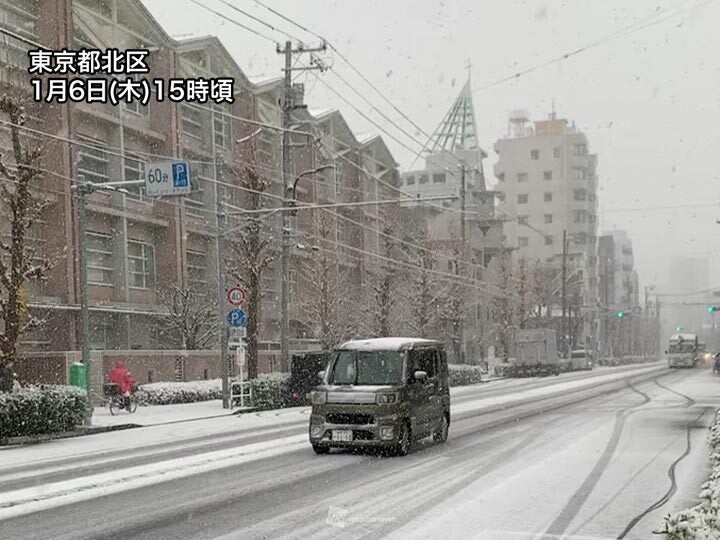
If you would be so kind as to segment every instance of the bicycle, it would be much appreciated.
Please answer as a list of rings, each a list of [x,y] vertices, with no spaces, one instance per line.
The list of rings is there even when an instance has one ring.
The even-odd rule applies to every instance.
[[[103,390],[104,395],[108,401],[109,412],[114,416],[118,414],[121,410],[125,410],[131,414],[136,412],[138,405],[137,399],[135,397],[136,388],[134,386],[132,389],[129,396],[125,396],[120,393],[119,385],[112,383],[104,383]]]

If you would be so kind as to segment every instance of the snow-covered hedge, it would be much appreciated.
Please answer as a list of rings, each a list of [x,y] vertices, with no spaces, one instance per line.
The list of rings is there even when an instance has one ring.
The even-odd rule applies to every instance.
[[[151,405],[163,405],[183,403],[190,403],[218,399],[222,399],[221,379],[214,379],[212,380],[205,380],[182,382],[166,382],[150,383],[139,386],[137,396],[139,402]]]
[[[72,386],[44,385],[40,386],[22,388],[15,393],[0,393],[0,440],[13,437],[30,436],[73,431],[83,424],[87,411],[87,396],[84,390]]]
[[[665,540],[715,540],[720,539],[720,410],[716,416],[713,424],[710,429],[709,436],[710,458],[712,469],[709,480],[702,485],[699,497],[701,502],[694,507],[665,517],[661,529]]]
[[[460,386],[478,383],[482,382],[483,378],[483,370],[478,366],[458,364],[449,364],[449,382],[450,386]]]
[[[180,382],[160,382],[141,385],[138,390],[138,401],[151,405],[162,405],[199,402],[218,399],[222,399],[221,379],[207,380]],[[288,406],[290,399],[289,375],[283,373],[261,374],[252,381],[252,386],[255,405],[262,409],[274,409]]]
[[[289,374],[285,373],[273,373],[271,374],[263,374],[252,380],[252,388],[254,405],[261,410],[265,410],[282,408],[290,406],[291,395]]]

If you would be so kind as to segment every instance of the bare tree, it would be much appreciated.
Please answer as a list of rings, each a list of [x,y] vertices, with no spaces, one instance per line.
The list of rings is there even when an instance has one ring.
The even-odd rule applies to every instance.
[[[167,310],[167,314],[163,315],[160,322],[162,326],[160,334],[165,336],[170,343],[179,345],[185,350],[196,350],[205,349],[217,340],[216,302],[205,293],[186,287],[175,287],[169,291],[162,291],[160,295],[162,304]]]
[[[496,273],[497,277],[497,289],[491,305],[491,312],[494,324],[496,339],[498,346],[498,356],[502,358],[508,358],[511,352],[511,344],[513,333],[514,320],[513,292],[511,287],[512,273],[512,263],[509,255],[504,253],[500,255],[498,268]]]
[[[384,230],[382,258],[376,272],[371,277],[373,284],[372,288],[374,293],[370,308],[370,319],[373,335],[377,337],[386,337],[391,335],[392,310],[395,302],[395,289],[398,272],[397,266],[392,262],[394,257],[398,256],[398,251],[396,243],[392,238],[392,231],[389,227]]]
[[[18,345],[22,336],[37,326],[40,322],[29,314],[26,289],[29,281],[44,279],[49,267],[49,260],[39,258],[36,250],[29,241],[29,232],[44,207],[44,203],[32,193],[33,181],[41,175],[39,164],[43,150],[24,141],[20,131],[26,120],[25,111],[19,100],[3,94],[0,98],[0,111],[9,121],[13,163],[6,163],[0,153],[0,216],[9,215],[10,239],[8,244],[0,238],[0,323],[2,330],[0,337],[0,391],[11,391],[13,382],[13,366],[18,356]]]
[[[266,223],[260,215],[250,213],[242,217],[244,221],[243,226],[232,237],[229,243],[234,256],[230,269],[230,274],[247,288],[248,292],[246,333],[247,339],[247,348],[246,353],[249,379],[257,377],[259,328],[261,304],[264,293],[262,289],[262,275],[272,261],[270,246],[272,239]],[[233,171],[237,184],[244,189],[244,208],[248,210],[257,210],[263,207],[261,196],[270,188],[270,180],[261,174],[254,165],[247,164],[238,170]],[[254,164],[254,159],[248,161]]]
[[[326,214],[321,214],[317,219],[317,238],[318,242],[317,251],[303,261],[304,273],[310,278],[302,289],[304,295],[301,305],[304,313],[308,320],[317,322],[317,336],[323,350],[330,350],[342,341],[354,334],[353,330],[354,326],[351,316],[346,295],[341,292],[338,259],[337,253],[334,247],[334,238],[335,232],[334,221]]]

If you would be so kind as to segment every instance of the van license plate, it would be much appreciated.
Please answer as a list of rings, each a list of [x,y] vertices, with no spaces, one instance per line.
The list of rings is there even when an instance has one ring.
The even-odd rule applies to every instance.
[[[351,442],[353,439],[353,434],[352,430],[332,430],[332,441]]]

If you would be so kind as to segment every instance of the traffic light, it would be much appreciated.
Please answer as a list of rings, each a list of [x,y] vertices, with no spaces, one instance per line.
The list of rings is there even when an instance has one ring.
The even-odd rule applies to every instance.
[[[720,306],[707,305],[707,312],[709,313],[713,313],[717,311],[720,311]]]
[[[621,310],[617,312],[617,317],[619,318],[623,318],[625,316],[625,312]]]
[[[676,326],[675,331],[678,332],[682,331],[682,327],[680,326]]]

